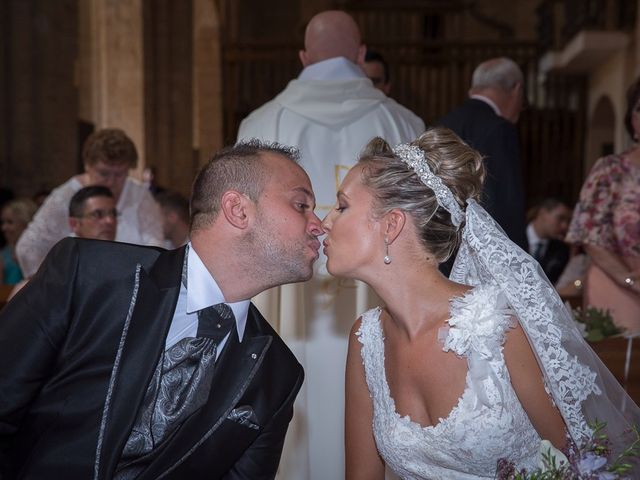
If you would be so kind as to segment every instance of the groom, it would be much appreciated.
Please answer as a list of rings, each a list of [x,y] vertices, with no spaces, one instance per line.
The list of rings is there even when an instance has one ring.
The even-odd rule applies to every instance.
[[[54,247],[36,276],[0,313],[0,478],[132,479],[218,479],[265,479],[275,477],[295,397],[303,380],[303,372],[295,357],[248,299],[266,289],[280,284],[309,280],[319,249],[320,222],[313,212],[315,201],[308,175],[296,163],[296,153],[282,147],[253,141],[222,150],[201,170],[194,183],[191,200],[191,243],[174,251],[117,243],[67,238]]]

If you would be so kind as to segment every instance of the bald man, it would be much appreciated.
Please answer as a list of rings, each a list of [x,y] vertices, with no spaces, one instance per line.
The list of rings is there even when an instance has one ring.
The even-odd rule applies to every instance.
[[[477,66],[473,73],[469,97],[465,102],[442,118],[438,123],[455,131],[463,140],[484,155],[487,172],[483,193],[483,203],[485,207],[513,241],[526,251],[527,247],[524,191],[516,125],[521,112],[525,106],[524,83],[522,71],[514,61],[508,58],[502,57],[488,60]]]
[[[344,12],[332,10],[320,13],[313,17],[306,28],[304,49],[298,53],[304,69],[277,97],[254,112],[241,123],[238,140],[253,137],[297,146],[302,152],[301,163],[311,178],[317,200],[317,214],[324,217],[335,202],[337,187],[363,147],[372,137],[381,136],[393,145],[415,139],[425,128],[422,120],[374,87],[362,70],[366,49],[362,43],[359,29],[353,18]],[[303,365],[307,373],[305,384],[297,402],[293,422],[285,444],[280,470],[280,479],[336,480],[344,477],[343,429],[344,373],[349,328],[356,317],[374,303],[364,285],[333,279],[326,274],[325,259],[322,255],[314,279],[301,286],[280,288],[264,294],[255,301],[272,316],[280,318],[280,333]]]

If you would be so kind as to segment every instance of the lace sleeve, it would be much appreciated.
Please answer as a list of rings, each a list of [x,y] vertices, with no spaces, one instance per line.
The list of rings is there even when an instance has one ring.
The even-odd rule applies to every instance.
[[[33,276],[49,251],[57,242],[71,233],[68,221],[68,204],[74,192],[68,183],[54,190],[45,201],[21,236],[16,246],[16,256],[25,278]]]

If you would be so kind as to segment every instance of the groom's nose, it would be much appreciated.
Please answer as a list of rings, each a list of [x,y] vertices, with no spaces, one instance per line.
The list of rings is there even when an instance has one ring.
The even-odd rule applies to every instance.
[[[319,218],[315,213],[311,213],[312,217],[309,221],[309,225],[308,230],[313,236],[317,237],[324,234],[325,232],[323,228],[322,222]]]

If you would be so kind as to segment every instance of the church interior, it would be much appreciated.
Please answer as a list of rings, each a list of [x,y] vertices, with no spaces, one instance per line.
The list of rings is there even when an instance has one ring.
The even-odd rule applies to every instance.
[[[144,169],[153,169],[156,182],[188,196],[195,173],[217,149],[235,142],[241,120],[273,97],[303,70],[297,55],[303,45],[305,25],[312,16],[325,9],[341,9],[351,14],[360,27],[364,43],[387,58],[392,85],[390,96],[417,114],[428,127],[466,98],[473,68],[487,58],[507,56],[515,61],[524,73],[527,105],[517,124],[527,208],[550,195],[577,201],[584,179],[598,158],[630,147],[632,142],[624,128],[627,89],[640,74],[640,2],[633,0],[70,0],[0,0],[0,187],[22,197],[48,191],[82,170],[81,145],[97,128],[120,127],[134,140],[140,158],[132,176],[142,179]],[[611,337],[591,345],[636,401],[640,401],[640,343],[623,337]],[[580,297],[567,297],[574,307],[580,305]]]

